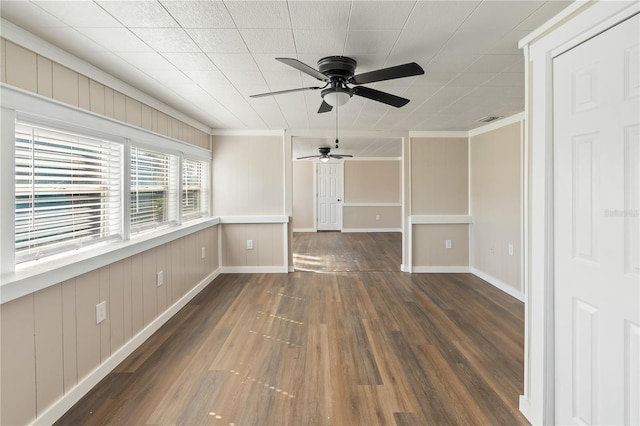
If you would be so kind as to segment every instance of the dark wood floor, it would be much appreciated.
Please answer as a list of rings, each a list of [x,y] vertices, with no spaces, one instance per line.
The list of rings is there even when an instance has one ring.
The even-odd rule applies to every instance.
[[[400,259],[398,234],[297,234],[294,239],[297,272],[286,274],[221,275],[87,395],[58,422],[65,425],[94,424],[339,425],[527,424],[516,405],[523,386],[523,304],[470,274],[407,274],[398,272]],[[376,252],[394,259],[374,258]],[[342,268],[349,272],[327,272]]]

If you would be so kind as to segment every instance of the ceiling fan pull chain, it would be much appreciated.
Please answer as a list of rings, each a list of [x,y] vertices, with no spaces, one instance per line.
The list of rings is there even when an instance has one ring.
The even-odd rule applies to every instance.
[[[338,118],[339,104],[337,104],[336,107],[336,139],[335,141],[336,145],[336,149],[338,149],[339,148],[338,143],[339,145],[338,132]]]

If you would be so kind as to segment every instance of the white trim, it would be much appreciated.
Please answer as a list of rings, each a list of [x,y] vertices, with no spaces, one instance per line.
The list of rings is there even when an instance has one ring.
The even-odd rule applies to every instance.
[[[525,301],[525,294],[502,281],[476,268],[470,267],[470,272],[474,275],[492,285],[507,294],[515,298],[524,303]]]
[[[284,129],[277,130],[269,129],[211,129],[209,133],[213,136],[279,136],[284,137],[285,133]]]
[[[387,203],[382,202],[378,203],[374,202],[364,203],[350,203],[344,202],[346,203],[342,203],[343,207],[400,207],[403,205],[399,202]]]
[[[490,123],[481,127],[476,128],[469,131],[468,134],[469,138],[483,134],[516,123],[521,122],[525,120],[525,113],[521,112],[508,117],[503,118]]]
[[[314,233],[318,231],[314,228],[294,228],[293,231],[295,233]]]
[[[0,231],[0,272],[1,276],[15,268],[15,151],[15,143],[9,141],[15,141],[15,111],[1,107],[0,112]],[[4,292],[0,289],[0,296]]]
[[[165,104],[143,92],[114,77],[100,69],[38,37],[0,17],[0,36],[6,39],[83,75],[141,102],[146,105],[177,119],[206,133],[210,133],[211,128],[204,124]]]
[[[409,131],[409,137],[412,138],[468,138],[468,131]]]
[[[33,421],[33,425],[52,424],[59,419],[76,403],[115,368],[138,348],[163,325],[208,285],[220,275],[220,267],[202,280],[164,312],[157,317],[148,325],[109,357],[51,406]]]
[[[527,272],[525,314],[525,393],[520,399],[520,409],[532,424],[553,424],[555,420],[554,333],[554,293],[553,188],[553,55],[577,45],[638,12],[640,5],[638,1],[622,2],[601,1],[588,3],[588,7],[576,8],[571,16],[565,16],[544,28],[537,37],[531,37],[520,43],[528,56],[527,66],[531,71],[526,87],[531,91],[526,105],[529,124],[527,133],[530,161],[527,165],[527,173],[529,177],[528,234]]]
[[[353,137],[370,138],[370,139],[381,138],[395,138],[400,139],[404,137],[405,133],[406,132],[394,130],[377,130],[355,129],[343,128],[345,129],[340,129],[340,140]],[[292,136],[292,137],[329,138],[332,142],[335,138],[335,127],[330,128],[320,129],[288,129]]]
[[[15,272],[3,274],[1,278],[0,291],[0,303],[2,304],[59,283],[66,280],[102,267],[193,233],[219,224],[218,218],[206,218],[190,221],[179,227],[170,227],[143,234],[128,241],[114,242],[99,246],[93,246],[89,249],[76,252],[67,252],[58,256],[53,256],[37,261],[28,262],[21,265]]]
[[[375,232],[382,233],[401,233],[403,228],[343,228],[342,231],[344,233],[377,233]]]
[[[223,266],[220,268],[220,272],[226,274],[245,274],[268,273],[288,273],[290,268],[284,265],[279,266]]]
[[[273,215],[275,216],[220,216],[219,218],[221,224],[243,224],[266,223],[288,223],[289,221],[287,216]]]
[[[469,266],[413,266],[412,271],[410,272],[417,273],[469,273],[470,271]]]
[[[411,225],[445,224],[469,224],[473,223],[471,215],[411,215]]]
[[[557,28],[566,20],[571,18],[575,14],[585,7],[593,5],[594,0],[577,0],[572,3],[550,19],[537,28],[519,41],[518,46],[520,49],[532,43],[545,34]]]

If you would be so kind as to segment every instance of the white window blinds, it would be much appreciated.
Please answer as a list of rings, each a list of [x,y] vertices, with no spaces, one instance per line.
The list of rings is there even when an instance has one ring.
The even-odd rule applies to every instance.
[[[36,126],[26,123],[16,122],[15,168],[15,246],[16,264],[50,254],[74,249],[84,245],[121,237],[121,177],[122,145],[114,142]]]
[[[199,160],[183,159],[182,166],[182,220],[188,220],[200,217],[208,213],[208,200],[209,194],[208,175],[208,162]]]
[[[130,221],[132,233],[168,225],[175,224],[177,216],[178,155],[161,153],[132,146],[130,161],[131,190],[130,205]]]

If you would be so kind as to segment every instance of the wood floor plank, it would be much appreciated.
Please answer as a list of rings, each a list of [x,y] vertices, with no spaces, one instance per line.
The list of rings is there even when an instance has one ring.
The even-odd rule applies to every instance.
[[[399,272],[401,245],[400,234],[320,233],[294,235],[295,272],[287,274],[220,275],[59,420],[58,425],[100,424],[269,425],[338,425],[528,424],[516,407],[523,385],[523,304],[470,274],[408,274]]]

